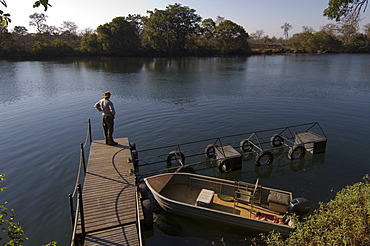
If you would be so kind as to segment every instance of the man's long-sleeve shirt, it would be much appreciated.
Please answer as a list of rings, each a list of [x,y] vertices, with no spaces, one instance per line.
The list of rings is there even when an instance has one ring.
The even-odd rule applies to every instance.
[[[110,116],[114,117],[115,115],[115,110],[113,104],[110,100],[104,98],[100,100],[94,105],[95,108],[101,112],[103,116]]]

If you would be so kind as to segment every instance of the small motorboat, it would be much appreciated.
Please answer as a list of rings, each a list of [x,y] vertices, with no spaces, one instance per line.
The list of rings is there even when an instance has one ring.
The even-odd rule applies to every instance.
[[[309,201],[304,198],[297,198],[293,199],[291,192],[260,186],[257,181],[255,184],[238,181],[234,181],[194,174],[186,173],[167,173],[145,178],[144,180],[147,186],[160,206],[166,211],[181,215],[247,228],[259,232],[279,231],[284,236],[288,236],[290,232],[294,229],[294,223],[290,216],[294,213],[301,216],[309,212],[311,207]]]

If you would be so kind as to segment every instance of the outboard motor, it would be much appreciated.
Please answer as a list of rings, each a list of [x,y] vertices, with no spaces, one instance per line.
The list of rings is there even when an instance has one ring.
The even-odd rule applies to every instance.
[[[296,198],[292,200],[291,200],[288,206],[288,211],[291,213],[293,213],[300,216],[304,215],[310,212],[311,208],[311,205],[309,201],[305,198]]]
[[[293,213],[297,215],[298,216],[300,221],[302,221],[304,215],[310,212],[311,208],[311,205],[309,201],[305,198],[296,198],[292,200],[291,200],[288,206],[287,211],[283,218],[284,223],[288,225],[293,226],[294,224],[293,219],[292,221],[291,216]]]

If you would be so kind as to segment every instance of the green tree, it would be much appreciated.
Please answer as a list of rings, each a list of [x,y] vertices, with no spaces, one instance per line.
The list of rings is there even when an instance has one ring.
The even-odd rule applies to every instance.
[[[329,0],[328,7],[324,10],[323,15],[328,17],[330,20],[341,21],[346,20],[346,22],[351,23],[356,23],[358,22],[361,11],[365,11],[368,3],[368,0]]]
[[[35,8],[41,6],[45,7],[44,8],[44,11],[47,11],[48,7],[53,7],[49,4],[49,0],[39,0],[35,2],[33,6]]]
[[[167,6],[165,11],[156,9],[153,11],[147,11],[151,15],[148,17],[143,19],[144,27],[144,37],[149,46],[159,53],[172,54],[182,54],[185,52],[185,48],[193,34],[198,34],[199,30],[199,24],[201,20],[200,16],[196,14],[194,9],[191,9],[187,6],[183,6],[177,3],[176,4]]]
[[[242,54],[246,54],[249,50],[248,40],[249,36],[243,27],[229,20],[226,20],[217,25],[216,30],[217,46],[222,55]]]
[[[342,42],[335,36],[328,33],[324,31],[321,31],[314,33],[307,31],[301,33],[295,34],[289,39],[288,44],[290,45],[297,51],[313,53],[339,52],[342,48]]]
[[[175,43],[176,47],[181,53],[185,51],[185,46],[187,43],[187,37],[199,31],[199,24],[202,18],[196,14],[194,9],[190,9],[188,6],[184,6],[177,4],[167,6],[166,9],[170,16],[170,22],[172,31],[176,41]]]
[[[153,50],[158,53],[163,54],[161,53],[167,54],[171,52],[172,43],[173,43],[170,26],[169,24],[170,20],[169,19],[169,15],[163,10],[154,9],[156,10],[147,12],[151,15],[148,17],[143,17],[143,22],[144,26],[143,41],[144,48]]]
[[[324,31],[319,31],[321,32],[314,33],[314,34],[308,41],[309,52],[317,52],[321,53],[332,52],[339,52],[342,47],[342,42],[336,37],[327,33]]]
[[[216,53],[216,45],[217,47],[216,38],[216,24],[211,17],[203,20],[200,26],[200,34],[195,36],[194,45],[193,51],[194,50],[196,54],[203,55],[212,55]]]
[[[0,9],[0,26],[4,26],[4,27],[8,25],[11,21],[10,18],[10,14],[8,13],[4,13],[4,11]],[[4,1],[6,0],[0,0],[0,2],[6,9],[7,5],[6,2]]]
[[[82,52],[85,52],[91,54],[97,55],[102,53],[103,49],[102,50],[102,45],[99,41],[98,39],[98,35],[96,33],[92,33],[82,37],[81,45],[80,48]]]
[[[347,49],[347,51],[355,53],[358,52],[366,53],[370,52],[370,49],[368,40],[367,35],[360,33],[358,33],[352,36],[351,42],[346,45]]]
[[[132,14],[134,15],[129,14],[126,18],[127,21],[131,22],[135,25],[138,37],[139,36],[141,36],[143,31],[143,29],[142,16],[137,14]]]
[[[59,39],[56,39],[50,42],[43,42],[37,41],[31,44],[29,52],[34,56],[41,57],[62,57],[74,54],[73,49],[68,43],[64,41]]]
[[[295,50],[297,52],[308,52],[308,40],[312,38],[314,34],[311,32],[303,32],[301,33],[297,33],[292,36],[287,43],[288,45],[292,46]]]
[[[201,33],[204,37],[208,38],[212,38],[215,37],[216,29],[216,24],[213,20],[212,18],[206,18],[208,19],[204,19],[201,24]]]
[[[126,17],[116,17],[109,23],[104,24],[99,26],[97,30],[99,42],[102,44],[103,51],[111,55],[130,56],[139,54],[141,44],[139,36],[137,32],[136,25],[134,22],[126,20]]]
[[[12,35],[12,34],[8,32],[8,30],[4,27],[0,26],[0,57],[6,57],[12,55],[14,52],[15,54],[16,46],[15,48],[16,41]]]

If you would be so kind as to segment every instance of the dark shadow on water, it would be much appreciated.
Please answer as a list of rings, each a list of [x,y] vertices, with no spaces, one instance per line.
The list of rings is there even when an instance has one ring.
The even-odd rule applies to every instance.
[[[196,245],[252,245],[253,237],[258,242],[258,238],[259,232],[255,232],[247,229],[213,222],[195,219],[172,214],[162,210],[154,214],[155,222],[157,228],[166,235],[183,238],[178,240],[188,240],[192,237]],[[259,245],[264,245],[262,244],[256,244]]]

